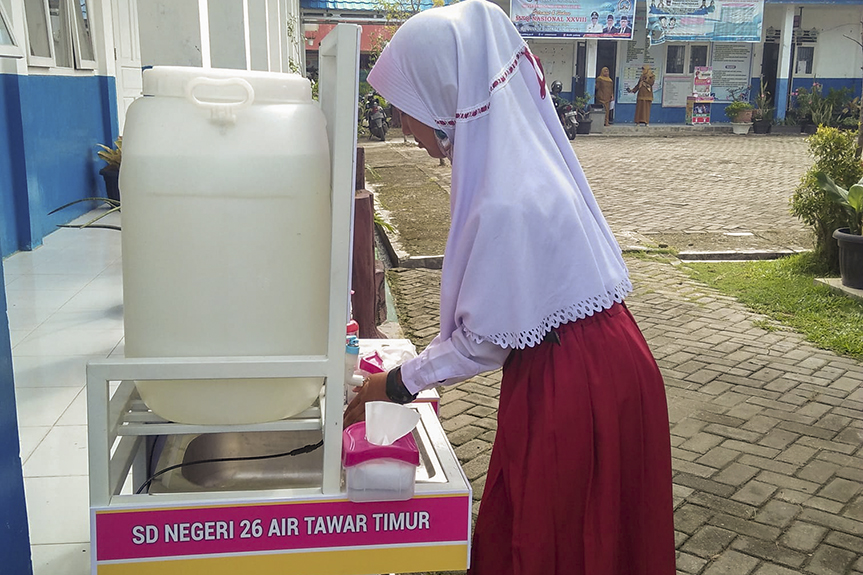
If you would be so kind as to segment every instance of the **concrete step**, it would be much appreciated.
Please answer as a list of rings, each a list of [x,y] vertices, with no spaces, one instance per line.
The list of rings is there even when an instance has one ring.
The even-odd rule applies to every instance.
[[[730,124],[689,125],[681,124],[654,124],[646,126],[642,125],[638,126],[634,124],[617,123],[609,126],[600,127],[599,131],[592,129],[588,136],[650,136],[654,137],[661,136],[691,136],[724,135],[733,133]],[[579,134],[576,138],[584,136]]]

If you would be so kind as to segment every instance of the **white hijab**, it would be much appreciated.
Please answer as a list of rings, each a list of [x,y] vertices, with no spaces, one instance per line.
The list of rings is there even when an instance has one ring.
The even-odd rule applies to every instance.
[[[451,221],[441,281],[441,339],[448,339],[457,328],[475,342],[489,341],[503,347],[520,348],[536,346],[551,329],[607,309],[624,298],[631,286],[621,252],[595,201],[581,167],[560,124],[538,64],[510,20],[498,6],[486,0],[466,0],[450,6],[427,10],[409,19],[393,37],[368,76],[369,83],[393,105],[424,124],[444,131],[452,145]]]

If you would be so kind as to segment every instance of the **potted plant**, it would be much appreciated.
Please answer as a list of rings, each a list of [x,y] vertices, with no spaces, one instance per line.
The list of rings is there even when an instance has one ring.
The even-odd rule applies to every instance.
[[[771,127],[771,133],[776,134],[801,134],[801,127],[797,122],[796,118],[789,114],[783,119],[778,121],[773,125]]]
[[[573,107],[578,115],[578,125],[576,129],[576,134],[590,134],[592,123],[588,108],[590,99],[587,95],[574,98],[573,103]]]
[[[828,98],[823,95],[821,83],[813,82],[810,88],[801,87],[796,89],[792,93],[796,114],[801,121],[803,133],[816,134],[819,125],[831,126],[834,107],[833,98]]]
[[[102,149],[96,154],[107,163],[99,172],[102,176],[105,182],[107,197],[112,200],[120,201],[120,196],[118,183],[119,173],[122,157],[122,135],[115,140],[113,148],[101,144],[97,145]]]
[[[770,94],[767,92],[763,77],[762,76],[759,94],[755,97],[755,108],[752,113],[753,125],[753,132],[756,134],[765,134],[769,133],[771,125],[771,120],[773,109],[770,105]]]
[[[839,259],[841,280],[843,285],[857,289],[863,289],[863,228],[863,179],[846,190],[835,183],[832,178],[823,172],[819,171],[814,174],[818,184],[821,188],[832,201],[841,207],[846,219],[847,226],[834,230],[833,237],[837,240],[839,248]]]
[[[754,109],[753,105],[743,101],[732,101],[725,109],[726,116],[731,120],[734,134],[744,134],[748,133],[751,123],[752,117],[752,113]]]

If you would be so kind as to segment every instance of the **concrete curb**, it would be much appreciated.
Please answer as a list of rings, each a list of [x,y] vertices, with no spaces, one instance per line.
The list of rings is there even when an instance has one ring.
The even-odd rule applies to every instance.
[[[863,290],[842,285],[841,278],[817,278],[814,280],[816,284],[825,285],[835,292],[852,298],[857,300],[863,302]]]
[[[616,234],[623,253],[659,253],[673,255],[680,261],[706,262],[711,261],[751,261],[772,260],[810,251],[801,249],[763,250],[693,251],[682,251],[675,254],[667,248],[660,248],[644,236],[633,231],[626,231]],[[393,268],[422,269],[442,269],[444,255],[420,256],[411,256],[402,250],[396,239],[392,237],[381,225],[375,224],[376,229],[387,253]]]
[[[772,260],[810,251],[811,250],[762,250],[720,251],[682,251],[677,253],[677,258],[683,261],[747,261]]]
[[[392,237],[380,224],[375,224],[376,231],[387,254],[393,268],[411,268],[442,269],[444,256],[443,255],[421,256],[412,256],[408,254],[402,249],[396,238]]]

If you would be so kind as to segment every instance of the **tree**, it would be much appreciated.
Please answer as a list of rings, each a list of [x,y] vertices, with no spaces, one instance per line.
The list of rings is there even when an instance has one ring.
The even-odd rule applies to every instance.
[[[372,40],[370,63],[373,64],[402,23],[422,10],[423,0],[375,0],[375,10],[383,14],[386,22],[383,32],[377,33]],[[448,3],[443,0],[432,0],[433,7],[443,6]]]

